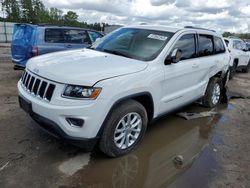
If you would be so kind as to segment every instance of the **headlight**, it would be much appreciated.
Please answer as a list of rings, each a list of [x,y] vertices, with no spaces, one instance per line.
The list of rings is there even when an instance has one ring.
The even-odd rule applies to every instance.
[[[67,85],[65,88],[65,89],[62,96],[65,97],[73,98],[86,99],[96,99],[100,93],[101,92],[101,88],[89,87],[83,86],[71,85]]]

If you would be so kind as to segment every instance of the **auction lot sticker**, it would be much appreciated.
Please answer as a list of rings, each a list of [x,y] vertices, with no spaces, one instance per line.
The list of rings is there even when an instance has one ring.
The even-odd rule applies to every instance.
[[[164,41],[166,41],[168,37],[160,35],[155,34],[151,34],[147,36],[149,37],[148,38],[159,40]]]

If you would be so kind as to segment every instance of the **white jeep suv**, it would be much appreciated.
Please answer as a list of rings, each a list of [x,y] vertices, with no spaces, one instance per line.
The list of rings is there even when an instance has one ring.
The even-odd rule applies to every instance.
[[[230,37],[228,38],[224,38],[225,41],[231,56],[230,66],[230,70],[231,72],[230,77],[233,77],[234,74],[237,69],[243,71],[241,72],[247,73],[249,72],[250,64],[250,53],[248,48],[245,42],[239,38],[235,37]]]
[[[223,87],[226,83],[229,67],[229,55],[222,36],[213,31],[194,27],[174,28],[159,26],[140,25],[120,28],[98,41],[88,49],[84,49],[60,52],[40,56],[29,60],[24,73],[18,84],[20,106],[44,129],[53,134],[90,150],[98,143],[101,150],[108,155],[114,157],[125,154],[132,150],[142,139],[146,130],[148,123],[160,116],[202,98],[204,106],[213,107],[219,103]]]

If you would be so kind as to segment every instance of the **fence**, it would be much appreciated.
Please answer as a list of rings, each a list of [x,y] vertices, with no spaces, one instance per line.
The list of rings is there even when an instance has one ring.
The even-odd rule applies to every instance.
[[[3,43],[7,43],[12,41],[12,36],[14,23],[8,22],[0,22],[0,42]]]

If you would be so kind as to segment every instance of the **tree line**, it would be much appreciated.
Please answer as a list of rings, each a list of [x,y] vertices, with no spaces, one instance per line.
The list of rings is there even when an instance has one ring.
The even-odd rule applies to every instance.
[[[234,36],[244,39],[250,39],[250,33],[238,33],[224,32],[223,35],[225,37]]]
[[[2,11],[3,11],[5,15],[4,17],[0,17],[0,21],[4,21],[22,23],[43,24],[47,24],[67,26],[80,27],[94,29],[100,31],[102,30],[101,25],[107,26],[109,24],[103,23],[96,23],[90,24],[86,22],[82,22],[78,21],[78,17],[79,17],[77,13],[72,11],[68,11],[65,15],[63,11],[57,8],[46,8],[42,1],[40,0],[0,0],[2,7]]]

